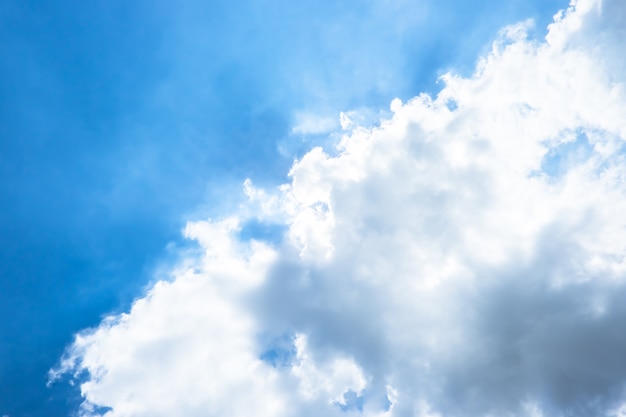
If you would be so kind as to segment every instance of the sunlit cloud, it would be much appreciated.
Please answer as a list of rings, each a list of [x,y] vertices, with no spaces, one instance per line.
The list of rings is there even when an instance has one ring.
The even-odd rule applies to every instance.
[[[81,332],[50,376],[52,382],[68,375],[81,385],[83,416],[362,416],[620,416],[626,402],[626,333],[622,330],[626,319],[626,167],[623,146],[626,135],[626,95],[620,38],[612,36],[624,28],[624,7],[616,1],[579,1],[556,15],[544,42],[527,36],[531,21],[505,27],[469,78],[449,73],[442,77],[444,86],[436,96],[422,94],[406,102],[392,101],[389,116],[374,125],[360,126],[358,112],[339,114],[333,123],[304,114],[294,129],[303,134],[327,132],[338,138],[333,148],[313,148],[292,165],[287,183],[275,188],[258,188],[251,179],[243,187],[247,198],[240,210],[212,220],[189,223],[183,233],[198,243],[201,253],[186,253],[167,281],[160,281],[125,314],[106,318],[99,327]],[[249,221],[282,225],[280,240],[241,235],[241,231]]]

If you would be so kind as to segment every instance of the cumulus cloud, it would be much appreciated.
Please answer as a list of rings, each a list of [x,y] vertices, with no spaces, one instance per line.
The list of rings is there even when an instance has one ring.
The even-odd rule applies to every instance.
[[[394,99],[391,116],[375,127],[358,127],[341,119],[345,132],[333,149],[314,148],[293,165],[289,182],[273,190],[256,189],[250,180],[244,184],[249,203],[226,219],[188,224],[185,236],[197,240],[202,253],[189,253],[168,282],[159,282],[124,315],[107,318],[99,327],[79,334],[50,378],[73,374],[81,386],[84,416],[357,416],[622,416],[626,407],[626,211],[626,93],[622,58],[626,8],[619,1],[580,0],[556,15],[545,42],[526,38],[529,21],[504,29],[471,77],[444,75],[445,86],[436,97],[421,95],[404,104]],[[243,239],[238,231],[251,220],[285,225],[283,240],[278,245]]]

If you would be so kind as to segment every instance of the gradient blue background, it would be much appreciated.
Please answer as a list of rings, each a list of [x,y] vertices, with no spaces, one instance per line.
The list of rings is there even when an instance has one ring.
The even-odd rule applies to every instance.
[[[105,313],[124,310],[154,277],[155,268],[174,259],[185,220],[222,214],[239,201],[243,179],[250,177],[258,184],[278,184],[285,180],[291,161],[319,139],[292,133],[298,112],[337,117],[339,111],[359,107],[386,108],[394,97],[409,98],[422,91],[437,92],[436,77],[448,69],[467,74],[503,25],[534,17],[539,38],[556,10],[568,5],[563,1],[529,0],[464,2],[459,0],[417,1],[198,1],[160,2],[7,0],[0,3],[0,416],[68,416],[79,402],[78,392],[63,381],[46,388],[47,370],[55,364],[75,332],[98,323]]]

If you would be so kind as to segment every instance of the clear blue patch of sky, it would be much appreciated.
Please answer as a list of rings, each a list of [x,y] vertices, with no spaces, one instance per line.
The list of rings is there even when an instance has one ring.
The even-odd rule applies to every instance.
[[[295,111],[329,115],[357,107],[387,108],[393,97],[408,98],[422,91],[437,91],[436,79],[444,70],[470,71],[478,54],[501,26],[534,16],[540,35],[554,12],[567,2],[550,0],[461,2],[457,0],[374,2],[254,1],[248,0],[203,2],[191,0],[171,3],[104,1],[11,0],[0,3],[0,415],[66,417],[77,404],[76,391],[61,383],[46,389],[46,374],[77,330],[97,324],[104,313],[126,308],[150,280],[155,263],[165,255],[167,243],[177,240],[186,218],[220,214],[237,204],[243,179],[250,176],[257,185],[282,183],[294,156],[279,153],[276,143],[290,140]],[[281,231],[250,224],[242,229],[242,236],[261,236],[275,242]]]
[[[562,143],[557,146],[550,149],[543,159],[541,165],[541,172],[546,175],[551,179],[555,180],[561,177],[572,167],[585,161],[593,151],[593,145],[591,145],[585,132],[581,131],[576,133],[575,139]]]
[[[378,403],[378,405],[382,411],[388,411],[391,407],[392,404],[386,394],[381,397],[374,396],[368,390],[358,393],[352,390],[348,390],[343,395],[343,403],[335,402],[335,405],[344,412],[352,412],[356,411],[359,412],[363,411],[364,406],[366,402],[371,402]]]
[[[242,226],[238,234],[239,239],[243,241],[248,241],[253,239],[267,243],[275,247],[279,247],[288,228],[283,224],[279,224],[260,221],[256,219],[252,219],[245,222]]]
[[[285,334],[278,336],[264,335],[259,338],[259,343],[262,349],[262,351],[259,356],[260,359],[275,368],[280,368],[293,365],[295,360],[296,360],[297,350],[294,343],[294,335],[290,334]]]
[[[339,403],[335,404],[344,412],[351,411],[362,411],[365,401],[365,396],[357,393],[351,390],[349,390],[343,394],[343,404]]]

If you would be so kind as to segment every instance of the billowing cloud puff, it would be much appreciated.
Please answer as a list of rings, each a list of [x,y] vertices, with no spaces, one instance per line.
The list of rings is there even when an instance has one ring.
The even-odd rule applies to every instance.
[[[626,100],[623,41],[626,7],[618,1],[580,0],[556,16],[545,41],[526,39],[527,22],[504,29],[489,54],[480,60],[472,77],[444,76],[445,86],[435,98],[423,94],[404,104],[395,99],[391,117],[371,129],[340,122],[348,129],[334,149],[313,149],[291,167],[290,182],[273,190],[258,189],[248,180],[244,188],[249,200],[240,212],[224,219],[188,224],[185,235],[198,241],[203,253],[189,254],[172,273],[172,280],[158,283],[125,314],[107,319],[97,328],[79,334],[51,378],[68,372],[78,379],[84,399],[81,413],[86,416],[341,416],[626,416],[626,159]],[[274,244],[245,238],[239,231],[252,221],[283,226],[283,239]]]

